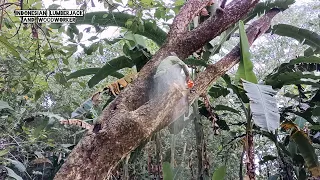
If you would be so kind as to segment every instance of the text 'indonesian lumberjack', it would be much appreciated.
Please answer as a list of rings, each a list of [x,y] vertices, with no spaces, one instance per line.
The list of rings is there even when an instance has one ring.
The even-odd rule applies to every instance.
[[[25,23],[36,23],[34,22],[41,23],[75,23],[76,21],[76,17],[81,17],[85,14],[83,10],[15,10],[14,12],[15,16],[20,17],[22,18],[22,22]]]

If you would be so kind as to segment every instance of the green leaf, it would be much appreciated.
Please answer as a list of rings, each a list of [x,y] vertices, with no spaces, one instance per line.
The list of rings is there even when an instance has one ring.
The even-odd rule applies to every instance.
[[[15,110],[10,106],[9,105],[7,102],[0,100],[0,111],[3,109]]]
[[[51,119],[55,119],[60,121],[61,120],[65,119],[65,118],[59,115],[53,113],[47,112],[36,112],[35,115],[39,115],[44,116],[49,118],[49,120]],[[47,121],[43,121],[45,122],[49,122]],[[46,127],[46,124],[44,123],[45,125]]]
[[[144,39],[143,36],[135,34],[130,33],[132,32],[127,32],[124,37],[124,39],[129,40],[131,40],[135,42],[135,44],[133,46],[139,45],[143,47],[146,47],[146,44]]]
[[[49,118],[45,118],[40,121],[40,122],[32,132],[33,137],[40,137],[44,129],[48,126],[49,120]]]
[[[13,45],[8,42],[6,37],[0,36],[0,41],[10,52],[11,50],[12,55],[13,55],[18,58],[20,58],[20,54]]]
[[[250,60],[249,44],[246,33],[244,27],[243,21],[240,20],[239,24],[240,38],[240,50],[241,56],[239,65],[238,70],[236,76],[236,82],[239,82],[240,79],[243,79],[253,83],[257,83],[257,79],[253,71],[253,65],[251,61]]]
[[[122,39],[120,36],[119,38],[115,38],[111,40],[110,40],[106,38],[101,40],[104,40],[107,44],[111,45],[116,43],[122,40]]]
[[[35,101],[37,101],[41,96],[43,92],[41,91],[43,90],[37,90],[35,94]]]
[[[20,162],[19,161],[8,158],[4,158],[7,160],[12,164],[16,167],[14,168],[16,168],[21,172],[25,172],[26,171],[26,167]]]
[[[308,171],[304,168],[299,168],[299,171],[298,180],[304,180],[308,179],[308,177],[306,171]]]
[[[269,161],[272,161],[277,159],[277,157],[272,155],[265,155],[267,156],[263,156],[261,161],[258,163],[261,165]]]
[[[285,36],[293,38],[304,44],[311,46],[313,48],[313,52],[316,53],[320,53],[320,35],[315,32],[300,28],[291,25],[283,24],[274,25],[271,32],[281,36]],[[314,53],[310,53],[310,51],[308,55],[312,55]]]
[[[174,3],[175,6],[182,6],[185,2],[185,0],[176,0]]]
[[[7,167],[5,167],[8,173],[8,176],[13,178],[17,180],[23,180],[21,176],[17,175],[13,170]]]
[[[235,113],[239,115],[241,115],[239,111],[235,109],[228,106],[222,105],[216,105],[214,109],[216,111],[229,111]]]
[[[104,54],[103,49],[103,45],[101,43],[99,46],[99,51],[100,55],[103,55]]]
[[[144,7],[147,7],[151,5],[152,4],[152,0],[141,0],[140,2],[142,3]]]
[[[216,169],[214,173],[213,172],[212,180],[223,180],[225,179],[226,171],[226,166],[220,166],[220,167]]]
[[[93,36],[91,37],[87,40],[92,41],[98,39],[98,37],[97,36]]]
[[[315,87],[319,87],[319,83],[317,83],[318,78],[320,77],[314,74],[309,72],[314,70],[320,63],[320,58],[315,56],[311,56],[309,57],[299,57],[295,59],[290,60],[290,62],[281,64],[281,65],[273,70],[273,73],[269,74],[265,79],[265,84],[267,84],[271,85],[275,88],[283,88],[281,87],[285,85],[296,84],[303,84],[314,85]]]
[[[185,64],[189,65],[198,66],[202,66],[207,67],[207,63],[205,61],[196,59],[194,58],[188,58],[184,60]]]
[[[61,70],[65,72],[70,72],[72,70],[68,68],[62,68]]]
[[[315,150],[313,146],[312,147],[311,142],[307,135],[302,131],[298,130],[291,135],[291,137],[298,146],[298,148],[301,154],[304,159],[309,170],[312,171],[313,168],[315,168],[319,167],[319,164],[317,155],[315,154]]]
[[[4,23],[5,25],[8,29],[12,29],[13,25],[11,21],[10,22],[7,18],[3,18]]]
[[[128,29],[132,26],[133,22],[132,19],[128,19],[125,24],[126,28],[128,28]]]
[[[243,86],[247,93],[246,93],[250,100],[250,108],[252,112],[253,119],[255,124],[260,127],[264,130],[271,132],[274,132],[280,125],[280,115],[277,106],[277,102],[274,96],[275,96],[277,92],[273,90],[271,86],[255,84],[247,81],[243,80]]]
[[[83,61],[81,57],[78,57],[77,59],[77,63],[82,63],[82,61]]]
[[[91,75],[96,73],[102,68],[88,68],[84,69],[81,69],[70,74],[66,77],[67,80],[80,77],[83,76]]]
[[[61,26],[58,30],[59,33],[65,33],[65,27],[63,26]]]
[[[139,24],[138,27],[139,31],[144,32],[145,28],[144,30],[144,25],[143,24]]]
[[[312,115],[315,116],[320,116],[320,106],[316,107],[315,107],[312,112]]]
[[[272,1],[266,1],[258,3],[255,7],[248,15],[244,20],[245,23],[250,21],[252,19],[257,16],[259,16],[272,9],[273,8],[278,8],[282,10],[289,8],[289,4],[290,5],[295,3],[295,0],[276,0]]]
[[[291,155],[297,154],[298,151],[298,147],[296,143],[291,139],[290,138],[288,146],[288,150]]]
[[[222,46],[226,41],[230,39],[231,35],[238,29],[238,25],[236,24],[232,26],[225,31],[220,35],[221,37],[220,36],[220,41],[219,43],[215,45],[211,48],[209,50],[210,55],[212,54],[216,54],[219,53],[220,50]],[[211,45],[210,42],[209,44]]]
[[[77,26],[73,25],[75,24],[70,24],[69,27],[71,28],[72,32],[73,33],[77,35],[79,34],[79,30],[78,30]]]
[[[91,88],[97,84],[102,80],[111,74],[118,70],[125,68],[130,68],[134,66],[134,64],[131,59],[128,58],[124,56],[120,56],[120,57],[113,59],[107,62],[106,63],[90,80],[89,79],[88,86]]]
[[[78,36],[78,42],[80,42],[83,37],[83,33],[81,31]]]
[[[0,157],[5,155],[10,151],[7,149],[2,149],[4,150],[0,150]]]
[[[216,98],[220,97],[221,96],[225,97],[226,96],[231,92],[226,88],[219,85],[215,85],[211,87],[208,93],[211,97]]]
[[[84,52],[88,55],[93,55],[91,54],[97,50],[99,46],[99,42],[94,42],[96,43],[91,44],[89,48],[85,49],[87,48],[84,48]]]
[[[60,23],[51,23],[49,26],[49,28],[54,29],[58,29],[62,27],[62,24]]]
[[[173,171],[169,162],[164,162],[162,166],[164,167],[162,167],[163,171],[163,180],[173,180],[174,178],[174,176]]]
[[[74,39],[74,35],[73,30],[71,27],[68,27],[66,33],[69,37],[72,41]]]
[[[290,60],[290,62],[286,65],[293,65],[301,63],[315,63],[320,64],[320,57],[312,56],[306,57],[302,56],[300,57],[299,57],[295,59]]]
[[[83,76],[92,75],[92,74],[96,74],[101,68],[87,68],[85,69],[81,69],[68,75],[66,78],[68,80],[76,78]],[[113,72],[111,73],[110,74],[110,75],[119,79],[124,77],[124,75],[118,72]]]
[[[231,89],[232,89],[233,93],[235,93],[238,97],[238,98],[242,100],[243,103],[249,103],[249,100],[246,94],[245,95],[245,91],[240,87],[232,84],[231,81],[230,77],[226,74],[222,76],[222,77],[227,84],[227,87]]]
[[[320,130],[320,125],[313,125],[309,126],[309,129],[316,130]]]
[[[304,128],[307,121],[308,120],[306,120],[303,118],[299,116],[297,116],[294,122],[299,128],[303,129]]]
[[[315,54],[319,54],[320,52],[320,51],[313,50],[315,49],[311,47],[310,47],[304,51],[304,56],[308,56],[306,57],[311,56]]]
[[[313,73],[304,73],[300,71],[296,71],[298,72],[286,72],[267,77],[266,81],[265,79],[265,84],[270,85],[274,88],[281,88],[285,85],[298,84],[303,84],[312,85],[316,87],[320,87],[319,81],[320,77],[320,76],[318,76]],[[310,79],[312,80],[307,80]]]
[[[93,103],[91,98],[88,99],[79,106],[81,107],[79,107],[74,111],[71,113],[71,118],[73,118],[84,114],[85,113],[89,112],[92,108],[93,107]]]
[[[280,73],[296,71],[297,67],[294,65],[306,65],[310,63],[313,64],[320,64],[320,57],[312,56],[306,57],[302,56],[295,59],[290,60],[288,63],[283,63],[278,67],[273,70],[273,73],[272,73],[265,78],[267,79],[273,77],[275,77],[279,75]],[[307,69],[306,71],[308,71]]]
[[[62,60],[65,65],[68,65],[69,63],[68,59],[64,58]]]
[[[154,12],[154,16],[158,19],[161,19],[161,10],[160,9],[156,9],[155,14]]]
[[[131,24],[130,28],[127,29],[131,30],[134,34],[135,33],[138,31],[138,25],[137,21],[133,21],[132,26]]]
[[[131,49],[129,49],[128,45],[125,44],[123,48],[124,49],[124,53],[128,56],[130,56],[131,59],[134,63],[138,72],[139,72],[146,63],[151,59],[151,55],[149,51],[145,48],[138,45]]]
[[[93,103],[91,98],[90,98],[84,102],[81,106],[84,110],[88,111],[93,107]]]
[[[82,88],[86,88],[87,85],[85,84],[87,83],[79,82],[78,83]]]
[[[103,27],[114,26],[126,28],[126,22],[130,19],[135,19],[136,17],[135,16],[124,13],[118,12],[111,12],[113,13],[106,17],[105,13],[106,14],[110,14],[109,13],[108,11],[103,11],[99,12],[96,12],[86,13],[86,15],[82,17],[77,18],[75,25],[87,24],[92,25],[98,24]],[[160,46],[165,42],[167,34],[160,28],[153,28],[155,24],[153,24],[147,20],[142,20],[143,22],[144,28],[143,32],[142,30],[137,28],[135,33],[146,37],[152,40],[159,46]],[[95,17],[94,23],[91,22],[91,20],[94,15]]]
[[[52,4],[47,8],[50,9],[55,10],[59,8],[61,6],[57,4]]]
[[[67,82],[65,76],[61,73],[56,73],[54,76],[55,80],[60,84],[62,85],[66,85]]]

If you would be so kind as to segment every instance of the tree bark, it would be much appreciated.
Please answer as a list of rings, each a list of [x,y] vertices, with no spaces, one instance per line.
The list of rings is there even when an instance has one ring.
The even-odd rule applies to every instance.
[[[73,150],[66,161],[55,176],[55,180],[105,179],[109,177],[119,161],[123,159],[143,141],[155,132],[169,125],[173,120],[172,115],[177,103],[183,96],[182,90],[177,86],[169,87],[168,92],[163,97],[149,98],[149,90],[153,70],[162,60],[173,52],[177,54],[180,59],[184,59],[215,37],[242,18],[257,4],[258,0],[234,0],[226,6],[223,16],[208,19],[195,29],[189,32],[187,30],[187,25],[201,10],[207,3],[200,0],[188,0],[186,4],[182,7],[180,13],[175,17],[167,38],[166,42],[147,64],[142,68],[136,80],[125,89],[103,112],[100,120],[101,124],[101,129],[98,133],[88,132]],[[200,73],[195,81],[194,92],[189,95],[189,102],[193,102],[200,94],[204,93],[209,86],[219,77],[225,73],[239,61],[239,47],[235,47],[228,55],[215,64],[208,66],[204,72]],[[269,28],[271,20],[280,10],[271,10],[254,23],[247,29],[247,33],[250,44],[261,35]]]
[[[199,113],[198,112],[198,103],[199,102],[195,101],[193,107],[193,112],[197,113],[196,114],[194,118],[194,122],[196,141],[196,145],[198,164],[198,174],[197,179],[200,180],[206,179],[205,169],[204,160],[205,162],[204,151],[204,145],[205,147],[204,139],[204,135],[202,121]]]

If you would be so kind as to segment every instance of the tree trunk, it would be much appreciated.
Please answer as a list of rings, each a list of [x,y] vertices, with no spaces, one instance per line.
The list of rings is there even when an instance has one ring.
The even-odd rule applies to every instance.
[[[177,54],[180,59],[184,59],[215,37],[242,18],[255,6],[258,0],[234,0],[226,6],[223,16],[208,19],[192,31],[187,31],[187,25],[206,5],[207,1],[203,2],[200,0],[188,0],[186,4],[182,7],[180,12],[174,19],[165,44],[141,70],[136,80],[125,89],[104,111],[100,120],[101,124],[101,129],[98,133],[88,132],[73,150],[70,154],[67,160],[56,175],[55,180],[104,179],[110,177],[112,171],[116,166],[120,160],[124,158],[142,142],[155,132],[169,125],[173,120],[172,115],[177,103],[183,96],[180,89],[176,87],[169,88],[167,93],[162,97],[150,99],[148,95],[152,70],[165,58],[173,52]],[[195,82],[194,92],[189,95],[189,102],[193,102],[199,95],[205,92],[209,85],[235,65],[239,60],[239,47],[235,47],[228,55],[215,64],[208,66],[204,72],[200,73]],[[250,44],[269,28],[271,20],[280,10],[272,10],[255,22],[248,28],[247,33]]]
[[[193,107],[193,111],[195,114],[194,121],[195,131],[196,141],[196,145],[198,164],[198,174],[197,179],[199,180],[203,180],[206,175],[204,169],[204,136],[203,127],[200,115],[198,111],[198,104],[197,99],[194,103]]]
[[[255,180],[255,174],[254,153],[253,135],[252,131],[248,131],[246,137],[247,144],[246,142],[247,148],[246,146],[247,154],[247,160],[246,164],[247,168],[247,173],[246,173],[250,180]]]

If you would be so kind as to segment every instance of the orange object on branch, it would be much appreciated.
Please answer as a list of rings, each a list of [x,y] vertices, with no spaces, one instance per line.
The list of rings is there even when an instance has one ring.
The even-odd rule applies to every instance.
[[[190,89],[194,86],[194,82],[193,81],[189,79],[187,83],[188,88]]]

